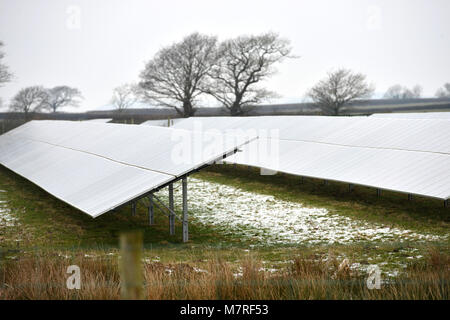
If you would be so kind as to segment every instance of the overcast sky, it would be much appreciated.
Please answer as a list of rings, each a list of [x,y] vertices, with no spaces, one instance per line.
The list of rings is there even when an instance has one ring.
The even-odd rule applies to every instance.
[[[195,31],[218,36],[220,40],[243,34],[254,34],[273,31],[290,40],[298,59],[286,61],[278,67],[279,73],[267,82],[267,87],[281,95],[280,101],[302,101],[306,91],[331,70],[342,67],[365,73],[370,81],[376,86],[376,92],[381,95],[390,86],[397,83],[411,87],[417,83],[423,86],[425,96],[433,96],[437,88],[450,81],[450,0],[399,0],[377,1],[373,0],[337,1],[262,0],[190,1],[185,0],[135,1],[88,0],[84,1],[40,0],[0,0],[0,40],[4,42],[5,62],[14,74],[14,80],[0,89],[0,95],[6,103],[22,87],[33,85],[53,86],[65,84],[79,88],[85,97],[80,110],[97,109],[109,103],[113,88],[124,83],[137,81],[140,72],[158,49],[179,40],[184,36]]]

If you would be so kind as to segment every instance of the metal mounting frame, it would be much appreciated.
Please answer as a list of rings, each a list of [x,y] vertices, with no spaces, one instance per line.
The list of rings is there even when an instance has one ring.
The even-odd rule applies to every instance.
[[[210,165],[224,159],[228,156],[236,153],[238,150],[237,148],[232,151],[224,154],[219,158],[203,165],[183,175],[176,177],[172,180],[150,191],[145,193],[134,199],[124,204],[125,205],[131,203],[132,215],[136,215],[137,201],[148,199],[148,205],[149,225],[154,225],[154,207],[156,206],[162,213],[166,212],[165,215],[169,217],[169,231],[170,235],[175,235],[175,218],[182,222],[182,234],[183,242],[187,242],[189,240],[188,221],[188,204],[187,181],[187,177],[191,174],[197,172]],[[182,217],[180,218],[176,213],[174,209],[174,193],[173,184],[180,180],[182,181]],[[155,193],[166,187],[169,187],[169,205],[167,206],[160,198],[155,195]]]

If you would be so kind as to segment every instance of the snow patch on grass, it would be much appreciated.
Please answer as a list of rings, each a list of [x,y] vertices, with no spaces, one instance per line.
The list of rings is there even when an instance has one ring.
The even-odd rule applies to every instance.
[[[238,236],[245,240],[264,245],[271,244],[297,244],[351,243],[358,241],[409,241],[413,240],[434,241],[443,240],[440,236],[428,234],[421,234],[412,231],[354,219],[330,212],[324,208],[312,208],[304,206],[300,203],[280,200],[272,196],[249,192],[231,186],[209,182],[189,177],[188,192],[189,219],[201,224],[214,226],[223,233]],[[175,205],[179,211],[181,208],[181,187],[175,186]],[[163,196],[167,198],[167,192]]]
[[[6,201],[2,199],[2,195],[5,191],[4,190],[0,190],[0,227],[11,227],[17,224],[17,218],[12,215],[10,210],[7,206],[7,201]]]

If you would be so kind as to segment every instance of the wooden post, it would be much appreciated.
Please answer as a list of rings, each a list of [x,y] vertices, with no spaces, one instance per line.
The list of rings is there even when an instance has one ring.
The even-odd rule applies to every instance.
[[[169,183],[169,208],[171,211],[169,214],[169,225],[170,235],[174,235],[175,233],[175,216],[173,212],[174,212],[174,195],[173,191],[174,191],[172,182],[170,185]]]
[[[149,202],[148,210],[149,218],[149,223],[150,225],[154,225],[154,209],[153,198],[153,194],[151,194],[148,196]]]
[[[121,255],[119,259],[119,263],[121,292],[121,299],[128,300],[139,300],[143,299],[143,285],[142,252],[143,250],[142,233],[136,231],[134,232],[121,233],[120,238]]]
[[[182,180],[182,193],[183,213],[183,223],[182,227],[183,237],[183,242],[187,242],[189,238],[188,233],[188,216],[187,197],[187,177],[183,177]]]

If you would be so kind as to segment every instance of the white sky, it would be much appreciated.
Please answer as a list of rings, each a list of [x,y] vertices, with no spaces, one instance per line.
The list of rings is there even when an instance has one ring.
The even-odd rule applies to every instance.
[[[193,31],[217,35],[221,39],[243,34],[273,31],[291,40],[295,54],[302,58],[283,62],[278,68],[279,73],[266,83],[268,88],[279,93],[284,101],[294,102],[302,100],[306,91],[325,75],[328,70],[344,67],[367,74],[368,80],[376,85],[377,93],[382,94],[390,86],[397,83],[411,87],[417,83],[423,86],[425,96],[433,96],[437,88],[450,81],[450,0],[396,0],[314,1],[284,0],[168,1],[98,0],[94,1],[36,0],[0,0],[0,39],[5,43],[6,63],[15,76],[14,80],[0,89],[0,95],[6,103],[20,88],[31,85],[70,85],[80,89],[85,98],[79,111],[99,108],[109,102],[113,88],[123,83],[137,81],[140,72],[158,49],[179,40]]]

